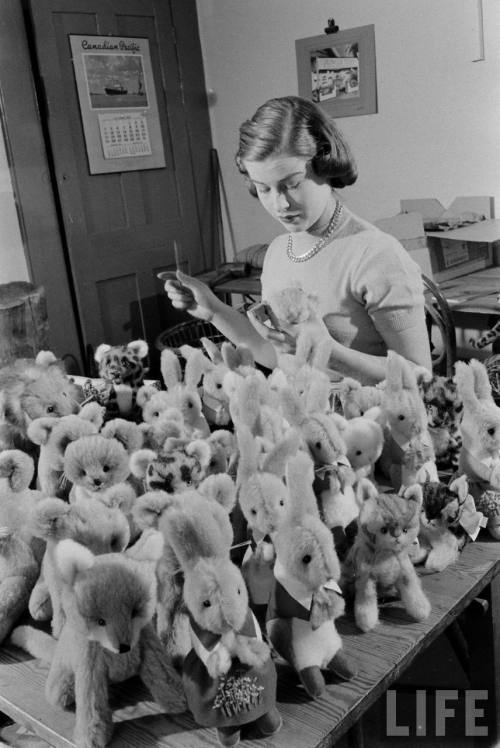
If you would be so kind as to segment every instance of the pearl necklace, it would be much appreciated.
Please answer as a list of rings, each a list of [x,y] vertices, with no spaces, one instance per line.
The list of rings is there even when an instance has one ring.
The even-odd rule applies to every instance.
[[[342,211],[342,205],[339,200],[337,202],[333,214],[324,233],[313,246],[310,250],[300,255],[295,255],[293,251],[293,235],[291,232],[288,237],[287,248],[287,257],[293,262],[304,262],[315,256],[328,242],[338,225]]]

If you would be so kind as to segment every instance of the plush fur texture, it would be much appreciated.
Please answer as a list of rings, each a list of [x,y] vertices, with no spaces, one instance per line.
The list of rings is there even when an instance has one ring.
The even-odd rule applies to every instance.
[[[438,375],[426,376],[421,376],[418,380],[422,398],[427,412],[428,427],[434,448],[437,467],[443,469],[458,469],[461,442],[460,423],[464,406],[458,393],[455,378]]]
[[[150,531],[125,553],[115,553],[96,556],[88,549],[71,540],[62,540],[56,550],[55,559],[62,582],[62,599],[66,622],[55,647],[45,690],[49,703],[66,708],[74,702],[76,706],[75,743],[78,748],[103,748],[111,739],[113,730],[112,713],[108,698],[109,683],[122,681],[138,674],[157,702],[169,713],[179,713],[185,711],[186,703],[179,677],[164,652],[151,624],[155,609],[156,590],[155,567],[162,552],[162,536],[154,531]],[[13,641],[38,655],[43,654],[36,645],[39,633],[22,629],[14,632]],[[54,647],[44,646],[45,654]]]
[[[425,558],[424,567],[426,571],[433,572],[441,571],[458,559],[459,553],[468,541],[469,536],[465,527],[469,527],[471,532],[479,529],[482,515],[476,511],[474,501],[469,492],[467,477],[463,475],[450,482],[449,487],[443,483],[434,483],[428,482],[423,485],[423,502],[420,523],[419,539],[421,548],[425,550]]]
[[[394,489],[398,490],[402,485],[407,486],[428,480],[438,481],[434,450],[428,429],[426,410],[419,392],[416,373],[408,361],[394,351],[387,351],[387,371],[381,407],[386,426],[386,434],[384,447],[380,460],[381,469],[390,480]]]
[[[383,387],[380,385],[375,386],[369,385],[363,385],[353,378],[344,377],[340,385],[340,399],[342,407],[342,412],[345,418],[349,419],[362,416],[369,410],[374,407],[381,405],[383,396]]]
[[[267,605],[273,581],[272,570],[275,558],[273,539],[281,523],[285,519],[289,502],[289,493],[284,481],[287,460],[298,451],[300,441],[298,435],[292,431],[267,454],[261,467],[259,467],[259,448],[249,428],[241,424],[237,431],[237,438],[240,450],[240,457],[237,476],[239,505],[247,522],[248,530],[255,546],[247,549],[243,561],[242,569],[252,605]]]
[[[197,390],[204,372],[204,365],[201,361],[202,354],[200,350],[196,356],[191,357],[187,360],[183,376],[179,359],[177,355],[172,349],[167,348],[161,351],[160,365],[162,376],[170,401],[170,406],[176,408],[182,413],[184,425],[187,434],[191,439],[209,436],[210,428],[202,410],[201,398]]]
[[[76,501],[81,499],[96,498],[103,496],[112,486],[125,480],[130,475],[129,456],[121,441],[115,438],[107,438],[98,433],[90,436],[84,436],[70,443],[66,448],[64,456],[64,473],[73,484],[70,494],[70,501]]]
[[[402,495],[380,493],[368,479],[362,479],[357,487],[361,507],[359,521],[359,530],[344,567],[344,582],[354,582],[355,590],[354,614],[357,625],[364,632],[374,628],[379,620],[378,594],[395,588],[399,594],[406,612],[417,621],[424,620],[430,613],[431,608],[409,556],[410,547],[418,537],[422,502],[422,488],[418,484],[402,489]]]
[[[78,414],[67,415],[60,418],[44,417],[33,420],[28,427],[27,433],[32,442],[40,446],[37,470],[37,479],[39,487],[45,495],[68,499],[71,487],[71,483],[65,478],[64,469],[64,456],[66,448],[71,442],[81,437],[97,433],[102,425],[104,418],[104,408],[93,401],[83,406]]]
[[[124,345],[113,346],[103,343],[97,347],[94,357],[98,365],[98,375],[106,382],[105,401],[107,418],[114,418],[120,416],[135,418],[139,417],[140,411],[136,404],[137,391],[143,384],[148,369],[144,361],[149,351],[147,342],[143,340],[136,340]]]
[[[381,454],[384,444],[384,434],[382,426],[369,415],[372,411],[368,411],[362,416],[354,417],[348,420],[337,414],[332,414],[332,418],[338,427],[346,446],[346,455],[357,479],[372,477],[375,465]]]
[[[460,453],[459,466],[460,471],[468,476],[470,489],[479,510],[488,517],[488,530],[495,539],[500,540],[500,409],[493,400],[488,374],[483,363],[473,359],[469,364],[462,362],[456,362],[456,377],[458,392],[463,402],[463,415],[460,427],[462,438],[462,445]]]
[[[128,544],[130,536],[128,521],[119,509],[106,507],[103,503],[95,499],[91,499],[71,505],[57,498],[47,498],[40,501],[32,514],[31,527],[35,535],[46,542],[46,549],[42,564],[41,575],[30,597],[29,606],[30,613],[35,620],[46,620],[51,617],[52,621],[52,632],[56,638],[60,635],[65,619],[62,602],[62,582],[55,558],[57,545],[61,540],[69,538],[87,547],[95,554],[99,554],[122,551]]]
[[[215,636],[218,642],[203,663],[203,670],[200,674],[201,683],[188,667],[189,657],[185,660],[184,675],[190,707],[194,714],[198,714],[200,707],[198,700],[205,690],[208,677],[217,682],[231,672],[234,660],[250,668],[249,677],[269,670],[266,686],[270,682],[273,691],[264,693],[264,709],[249,707],[246,716],[240,712],[233,717],[227,716],[219,723],[210,723],[224,725],[223,731],[219,730],[219,738],[224,745],[224,730],[231,726],[233,737],[238,738],[238,725],[265,716],[270,703],[270,712],[275,711],[275,681],[276,675],[269,648],[261,639],[240,633],[248,614],[248,598],[245,584],[240,571],[229,559],[229,552],[232,541],[232,529],[227,514],[223,512],[214,513],[205,500],[198,499],[187,502],[180,508],[171,510],[166,528],[166,537],[181,565],[184,575],[184,600],[195,625],[199,630]],[[199,654],[198,646],[193,638],[194,651]],[[278,714],[277,728],[281,724]]]
[[[211,448],[206,440],[199,439],[188,442],[183,439],[177,439],[169,438],[166,443],[161,453],[148,449],[140,449],[130,457],[130,468],[134,476],[143,481],[145,491],[160,490],[172,493],[198,486],[208,473],[212,453]]]
[[[38,546],[29,527],[29,517],[43,497],[41,493],[28,488],[34,472],[34,463],[30,456],[18,450],[4,450],[0,455],[0,642],[2,642],[27,607],[29,597],[38,577],[43,549]]]
[[[344,601],[339,588],[335,592],[335,586],[340,578],[340,566],[330,531],[320,520],[312,487],[313,475],[313,465],[309,455],[300,452],[289,460],[287,468],[287,483],[290,494],[290,508],[286,519],[280,524],[275,539],[276,556],[274,602],[272,597],[268,611],[267,633],[274,647],[297,671],[306,690],[312,698],[318,697],[324,692],[325,684],[321,669],[328,668],[347,678],[354,674],[354,669],[345,660],[341,651],[342,643],[334,622],[344,611]],[[304,617],[292,612],[288,612],[279,604],[279,591],[281,587],[295,599],[310,599]]]
[[[18,359],[13,363],[0,369],[0,449],[9,449],[16,448],[33,454],[37,451],[27,434],[29,423],[34,419],[48,416],[54,418],[76,413],[79,409],[79,390],[69,379],[62,366],[51,352],[41,351],[35,359]]]

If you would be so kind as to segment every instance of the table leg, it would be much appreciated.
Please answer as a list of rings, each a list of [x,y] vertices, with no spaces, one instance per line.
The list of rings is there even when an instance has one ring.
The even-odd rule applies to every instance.
[[[495,737],[496,741],[500,741],[500,575],[498,572],[493,578],[491,582],[491,607],[493,660],[494,696],[495,713],[493,725],[495,730]]]
[[[348,748],[364,748],[363,725],[362,717],[349,729],[347,736]]]

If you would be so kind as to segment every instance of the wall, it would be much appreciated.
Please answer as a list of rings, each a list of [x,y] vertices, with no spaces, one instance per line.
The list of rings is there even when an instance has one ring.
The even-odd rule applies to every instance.
[[[14,199],[11,178],[6,153],[3,132],[0,127],[0,234],[1,238],[0,255],[0,283],[5,283],[13,281],[28,281],[29,277]]]
[[[197,0],[207,88],[213,90],[211,116],[214,146],[218,149],[232,231],[226,229],[228,249],[232,248],[231,233],[237,249],[269,240],[279,232],[279,226],[265,214],[255,199],[248,195],[233,162],[239,124],[269,97],[298,93],[295,50],[295,39],[321,35],[328,18],[333,15],[341,30],[374,23],[375,27],[378,88],[378,114],[341,118],[337,121],[349,140],[357,160],[360,174],[357,184],[343,191],[343,198],[351,208],[370,220],[398,213],[400,198],[436,196],[446,207],[456,195],[494,195],[500,216],[500,150],[498,138],[500,115],[500,3],[496,0],[483,0],[485,61],[473,62],[479,51],[478,22],[478,0],[418,0],[337,0],[334,6],[327,0]]]

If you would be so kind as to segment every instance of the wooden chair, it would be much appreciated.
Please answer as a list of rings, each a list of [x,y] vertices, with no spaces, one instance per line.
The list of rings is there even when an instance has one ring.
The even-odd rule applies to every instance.
[[[431,346],[432,366],[435,373],[451,377],[454,372],[453,367],[456,360],[457,349],[455,325],[452,312],[444,295],[437,284],[423,273],[422,278],[424,285],[426,321]],[[440,337],[440,345],[435,345],[433,341],[433,333],[436,329]]]

